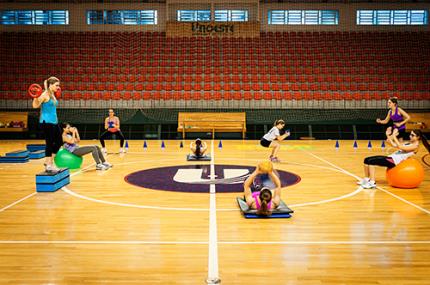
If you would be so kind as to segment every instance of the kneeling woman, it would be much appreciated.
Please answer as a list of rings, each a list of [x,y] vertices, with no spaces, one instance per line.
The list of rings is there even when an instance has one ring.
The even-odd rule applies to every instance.
[[[80,157],[86,154],[91,153],[96,163],[96,170],[105,170],[113,166],[109,163],[105,159],[101,151],[100,147],[95,145],[85,146],[80,147],[77,143],[80,141],[80,137],[77,128],[73,127],[68,123],[62,123],[63,132],[62,137],[64,143],[63,147],[70,152]]]
[[[422,135],[421,130],[413,130],[410,135],[410,139],[409,143],[405,143],[401,144],[397,137],[399,133],[397,129],[394,129],[392,134],[387,136],[388,142],[394,147],[399,150],[395,152],[388,156],[374,156],[368,157],[364,159],[364,173],[365,177],[358,183],[365,189],[376,188],[375,176],[376,168],[375,166],[381,166],[385,167],[390,168],[394,167],[400,163],[413,155],[418,151],[419,145],[419,141],[421,140],[428,151],[430,152],[430,147],[428,141]]]
[[[273,209],[275,209],[280,205],[281,201],[281,184],[280,180],[273,170],[273,165],[270,161],[266,161],[259,164],[254,172],[245,180],[244,185],[244,194],[247,205],[252,209],[256,209],[258,215],[271,216]],[[272,190],[263,183],[262,188],[254,192],[250,189],[255,185],[255,180],[266,180],[269,179],[273,183]],[[262,176],[267,178],[262,178]]]
[[[191,142],[190,147],[190,149],[193,155],[198,158],[201,157],[205,156],[205,153],[207,149],[207,144],[200,139],[198,138],[194,141],[196,142]]]

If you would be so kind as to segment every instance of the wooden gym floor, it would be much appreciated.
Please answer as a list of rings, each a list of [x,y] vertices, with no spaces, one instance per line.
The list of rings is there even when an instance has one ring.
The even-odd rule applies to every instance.
[[[356,185],[356,176],[362,176],[362,161],[365,156],[388,153],[390,149],[380,150],[380,142],[374,141],[372,150],[367,149],[367,142],[360,141],[358,150],[353,150],[352,141],[340,141],[340,150],[335,150],[333,141],[285,141],[279,155],[282,162],[275,168],[296,174],[302,178],[300,182],[282,189],[283,200],[295,211],[291,219],[244,219],[238,209],[235,198],[239,193],[218,193],[216,184],[202,186],[211,190],[213,194],[163,191],[135,186],[126,182],[124,177],[136,171],[162,167],[182,167],[196,163],[184,161],[189,141],[184,142],[185,148],[179,148],[179,141],[165,141],[166,149],[160,149],[161,141],[148,141],[148,148],[143,150],[143,141],[130,141],[129,154],[109,154],[108,159],[115,167],[105,172],[96,171],[90,155],[85,157],[83,168],[72,173],[71,184],[55,193],[35,193],[35,174],[41,171],[43,160],[34,160],[25,164],[0,164],[0,284],[206,284],[206,280],[220,278],[222,284],[390,284],[430,284],[430,187],[429,168],[425,165],[426,179],[418,189],[405,190],[392,188],[386,184],[384,170],[377,169],[377,189],[365,190]],[[231,141],[225,140],[222,149],[218,149],[218,141],[214,141],[212,153],[215,165],[254,166],[268,156],[268,150],[258,146],[258,141]],[[1,154],[25,148],[26,143],[42,143],[33,141],[1,141],[0,146]],[[153,180],[169,190],[172,180],[167,171],[161,169]],[[108,141],[109,151],[118,151],[118,142]],[[201,162],[211,166],[210,178],[215,178],[212,162]],[[423,147],[416,158],[420,160],[425,154]],[[97,141],[84,141],[80,145],[93,144]]]

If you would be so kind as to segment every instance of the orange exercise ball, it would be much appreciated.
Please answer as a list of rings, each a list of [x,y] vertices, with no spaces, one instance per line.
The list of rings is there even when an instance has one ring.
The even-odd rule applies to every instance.
[[[386,170],[386,176],[388,184],[394,187],[401,188],[415,188],[420,185],[424,178],[424,170],[420,162],[413,158],[409,158],[392,168]]]

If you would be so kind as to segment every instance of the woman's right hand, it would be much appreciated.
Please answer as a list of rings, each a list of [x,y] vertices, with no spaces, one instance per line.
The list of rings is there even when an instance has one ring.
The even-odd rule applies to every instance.
[[[382,122],[380,118],[377,118],[376,121],[376,123],[380,124]]]

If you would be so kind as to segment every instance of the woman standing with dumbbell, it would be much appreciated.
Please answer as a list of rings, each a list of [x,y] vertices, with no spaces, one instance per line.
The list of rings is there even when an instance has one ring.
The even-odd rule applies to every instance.
[[[60,82],[58,78],[54,77],[51,77],[44,81],[44,92],[36,92],[36,95],[41,95],[34,98],[32,104],[33,108],[39,108],[41,109],[39,122],[44,134],[46,144],[45,155],[46,156],[45,163],[45,168],[46,172],[55,172],[59,170],[53,165],[53,159],[60,148],[62,144],[62,131],[58,123],[57,113],[56,110],[58,103],[58,101],[55,95],[60,91]]]

